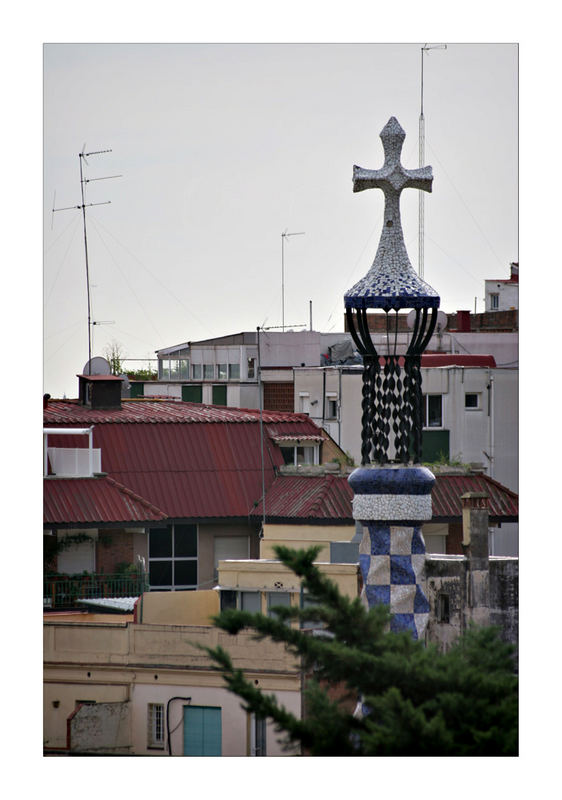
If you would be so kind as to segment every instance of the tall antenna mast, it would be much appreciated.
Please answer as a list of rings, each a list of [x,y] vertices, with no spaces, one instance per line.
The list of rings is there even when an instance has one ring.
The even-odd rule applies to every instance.
[[[419,168],[425,166],[425,121],[423,109],[424,52],[435,49],[447,49],[447,44],[440,44],[430,45],[426,43],[421,49],[421,101],[419,123]],[[424,192],[419,190],[419,234],[418,257],[418,271],[419,277],[423,279],[424,275]]]
[[[306,232],[287,232],[287,228],[281,235],[282,245],[282,309],[282,329],[284,332],[285,326],[284,318],[285,316],[285,303],[284,280],[284,247],[285,239],[290,236],[300,235],[304,235]]]
[[[87,240],[86,207],[111,203],[111,201],[105,201],[98,203],[85,203],[85,185],[91,181],[102,180],[120,177],[122,175],[115,175],[89,179],[83,177],[83,162],[88,165],[86,158],[95,155],[113,152],[109,149],[84,153],[86,145],[84,144],[82,150],[79,154],[81,201],[80,205],[56,209],[53,207],[52,212],[66,210],[77,209],[82,211],[85,257],[87,288],[88,330],[88,374],[90,374],[91,364],[91,352],[92,332],[91,309],[90,284]]]

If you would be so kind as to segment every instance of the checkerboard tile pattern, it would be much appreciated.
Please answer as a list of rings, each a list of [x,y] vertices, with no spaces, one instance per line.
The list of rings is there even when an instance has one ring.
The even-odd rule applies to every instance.
[[[359,548],[359,562],[364,584],[363,599],[370,608],[377,603],[388,604],[392,613],[391,630],[396,631],[409,630],[416,639],[424,637],[429,613],[429,604],[422,589],[422,584],[425,561],[425,546],[420,526],[402,527],[373,522],[365,527],[362,541]]]

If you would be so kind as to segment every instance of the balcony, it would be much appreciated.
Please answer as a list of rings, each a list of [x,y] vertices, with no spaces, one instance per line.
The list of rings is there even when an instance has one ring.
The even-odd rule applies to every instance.
[[[79,600],[85,599],[104,598],[137,597],[149,589],[146,572],[141,571],[116,574],[86,573],[79,575],[71,575],[57,574],[44,576],[44,609],[68,609],[80,607]]]

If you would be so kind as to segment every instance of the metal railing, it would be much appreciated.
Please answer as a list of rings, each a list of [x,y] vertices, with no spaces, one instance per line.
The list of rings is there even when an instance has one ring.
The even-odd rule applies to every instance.
[[[48,576],[44,578],[44,608],[65,608],[80,607],[78,600],[82,599],[131,597],[138,596],[149,589],[146,572],[138,572],[127,574],[107,574],[61,575]]]

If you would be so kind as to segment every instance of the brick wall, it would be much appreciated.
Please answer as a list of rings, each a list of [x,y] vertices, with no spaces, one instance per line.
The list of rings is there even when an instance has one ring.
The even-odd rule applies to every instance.
[[[99,538],[96,547],[96,572],[100,573],[110,574],[115,572],[116,565],[125,562],[129,564],[134,562],[134,549],[133,545],[134,535],[135,534],[118,529],[107,529],[99,532]]]
[[[294,386],[293,382],[283,382],[275,383],[263,383],[264,393],[264,409],[271,411],[285,411],[294,412]]]

